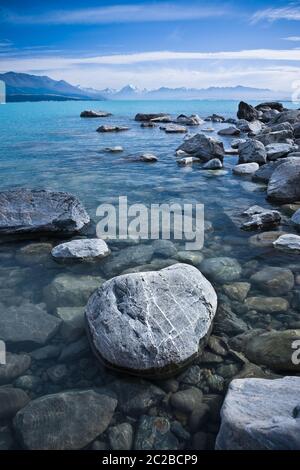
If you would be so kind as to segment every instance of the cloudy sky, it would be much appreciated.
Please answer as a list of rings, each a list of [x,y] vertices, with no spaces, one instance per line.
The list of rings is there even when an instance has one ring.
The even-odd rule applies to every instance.
[[[48,75],[55,79],[64,79],[74,84],[101,89],[107,87],[119,88],[129,83],[141,88],[176,87],[184,86],[189,87],[228,86],[242,85],[286,91],[290,91],[300,85],[300,0],[290,3],[279,0],[217,1],[184,0],[155,1],[117,0],[109,1],[84,0],[31,2],[27,1],[1,0],[0,13],[0,72],[13,71]]]

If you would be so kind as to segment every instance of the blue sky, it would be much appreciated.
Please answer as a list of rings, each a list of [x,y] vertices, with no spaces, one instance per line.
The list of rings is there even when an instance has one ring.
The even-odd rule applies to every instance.
[[[195,0],[143,1],[127,0],[105,1],[86,0],[35,2],[1,0],[0,13],[0,71],[14,71],[48,75],[56,79],[65,79],[71,83],[99,89],[107,87],[119,88],[129,83],[139,87],[156,88],[163,86],[176,87],[181,86],[196,87],[245,85],[287,91],[291,91],[300,78],[300,0],[290,3],[276,0],[270,1],[203,1]]]

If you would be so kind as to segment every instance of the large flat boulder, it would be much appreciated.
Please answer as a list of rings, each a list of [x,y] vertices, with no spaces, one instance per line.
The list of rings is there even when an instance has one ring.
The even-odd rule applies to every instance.
[[[251,378],[233,380],[230,385],[221,412],[222,424],[216,442],[216,449],[221,450],[300,450],[300,424],[299,401],[300,377],[285,377],[281,379],[271,380]]]
[[[54,233],[71,234],[77,232],[89,223],[90,219],[85,209],[78,199],[69,193],[46,190],[17,189],[0,192],[0,235],[32,233]]]
[[[86,308],[86,314],[88,329],[92,346],[97,356],[108,366],[134,374],[146,376],[168,376],[177,372],[198,355],[200,346],[206,342],[217,307],[217,296],[212,286],[202,274],[195,267],[184,264],[176,264],[170,267],[154,272],[133,273],[119,276],[109,280],[91,296]]]
[[[209,137],[204,134],[197,134],[192,137],[186,140],[181,144],[177,150],[181,150],[185,152],[206,162],[212,159],[217,158],[223,161],[224,153],[224,147],[222,142],[216,139]]]

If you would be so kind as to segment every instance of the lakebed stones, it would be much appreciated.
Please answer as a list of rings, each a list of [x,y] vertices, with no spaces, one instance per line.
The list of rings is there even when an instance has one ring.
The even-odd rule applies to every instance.
[[[211,137],[209,137],[204,134],[197,134],[192,137],[186,140],[181,144],[177,150],[181,150],[189,154],[194,157],[198,158],[205,162],[217,158],[223,161],[224,153],[224,147],[222,142]]]
[[[129,450],[132,448],[133,440],[133,429],[130,423],[125,422],[109,428],[108,434],[110,446],[112,450],[116,450],[120,451]]]
[[[270,228],[275,227],[280,224],[281,220],[281,216],[278,211],[266,209],[259,206],[252,206],[241,214],[249,220],[244,222],[241,226],[242,230],[250,230]]]
[[[51,395],[47,395],[32,401],[21,410],[17,414],[14,420],[14,425],[15,431],[21,443],[26,449],[39,450],[71,450],[80,449],[86,446],[107,429],[112,417],[117,404],[117,401],[100,390],[67,391]]]
[[[236,175],[243,176],[248,176],[254,174],[259,168],[259,167],[258,163],[254,162],[250,163],[248,163],[236,165],[233,169],[233,173]]]
[[[13,306],[6,308],[5,315],[0,315],[0,338],[8,344],[17,347],[22,347],[28,350],[33,349],[35,347],[44,345],[57,333],[61,323],[61,320],[54,316],[50,315],[46,312],[44,304],[33,304],[23,302],[21,306]]]
[[[236,283],[227,284],[223,285],[223,289],[225,293],[231,300],[235,300],[241,302],[243,302],[246,298],[250,290],[251,286],[251,284],[246,282],[234,282]]]
[[[256,297],[248,297],[245,302],[245,306],[250,310],[254,310],[268,314],[272,314],[283,313],[287,311],[289,307],[289,303],[286,299],[279,297],[272,297],[258,296]]]
[[[277,267],[267,267],[257,272],[251,276],[250,281],[263,291],[275,296],[285,294],[289,292],[294,286],[294,276],[291,270],[289,269]]]
[[[189,265],[181,264],[176,264],[157,272],[137,273],[119,276],[108,281],[90,298],[86,308],[86,316],[92,345],[96,353],[104,363],[114,368],[127,371],[133,374],[151,376],[171,375],[177,372],[198,355],[200,346],[204,343],[210,330],[212,320],[215,314],[217,303],[216,293],[211,285],[197,269]]]
[[[284,203],[295,202],[300,200],[300,159],[296,157],[288,158],[283,164],[279,165],[272,174],[268,185],[267,194],[269,199],[275,201],[279,203]]]
[[[78,232],[91,221],[86,211],[78,199],[68,193],[44,190],[17,189],[0,192],[0,235],[47,233],[70,234]]]
[[[100,260],[106,257],[110,254],[110,250],[104,240],[98,239],[78,239],[63,243],[53,248],[51,252],[53,258],[58,262],[73,262],[77,261],[88,262],[95,262]]]
[[[22,390],[17,388],[9,387],[0,387],[0,420],[10,419],[14,417],[17,412],[27,404],[30,400],[29,396]]]
[[[201,270],[208,278],[221,283],[235,281],[239,279],[241,275],[242,269],[240,265],[236,259],[227,257],[217,257],[215,258],[210,258],[206,259],[202,262],[200,266]]]
[[[216,444],[216,449],[221,450],[300,450],[300,420],[298,411],[299,407],[299,399],[300,377],[285,377],[277,380],[255,379],[238,379],[231,382],[221,412],[222,421]]]
[[[300,236],[292,234],[286,234],[282,235],[273,242],[273,246],[277,249],[284,252],[292,254],[300,254]]]
[[[21,375],[30,367],[31,363],[31,357],[27,354],[15,354],[7,352],[6,355],[6,364],[1,364],[0,369],[0,385],[8,384]]]
[[[111,116],[111,113],[103,111],[86,110],[81,112],[80,117],[85,118],[98,118],[107,117]]]
[[[63,274],[58,274],[49,285],[44,288],[44,296],[48,309],[52,311],[59,307],[77,307],[83,305],[85,305],[90,295],[103,283],[103,279],[99,276],[98,276]]]
[[[142,415],[140,419],[137,428],[135,437],[134,448],[136,450],[174,450],[178,449],[179,445],[178,441],[176,437],[171,431],[170,421],[167,418],[161,417]]]
[[[253,139],[249,139],[244,142],[239,143],[238,149],[239,153],[239,164],[250,163],[254,162],[260,164],[265,164],[267,160],[267,153],[265,148],[263,144],[257,140]]]

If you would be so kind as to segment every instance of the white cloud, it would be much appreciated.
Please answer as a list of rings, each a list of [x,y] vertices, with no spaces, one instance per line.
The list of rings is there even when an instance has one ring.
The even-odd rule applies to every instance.
[[[295,42],[299,42],[300,40],[300,36],[288,36],[290,37],[281,38],[287,41]]]
[[[180,52],[164,51],[144,52],[140,53],[85,57],[44,56],[36,57],[13,57],[2,60],[0,66],[0,70],[5,70],[26,71],[60,69],[72,68],[80,65],[84,67],[99,65],[130,65],[151,62],[175,61],[214,60],[233,60],[292,61],[300,61],[300,49],[283,50],[261,49],[256,50],[231,51],[223,52]]]
[[[283,20],[289,20],[300,21],[300,5],[290,4],[289,6],[280,8],[270,8],[262,10],[257,11],[251,18],[252,23],[256,23],[262,20],[274,21]]]
[[[129,4],[100,7],[69,10],[49,11],[46,13],[31,15],[20,15],[8,10],[2,10],[1,19],[5,22],[20,24],[99,24],[120,23],[143,22],[177,21],[192,20],[211,17],[222,16],[229,12],[227,8],[219,6],[201,6],[185,4],[180,5],[170,2],[155,2],[147,4]]]

